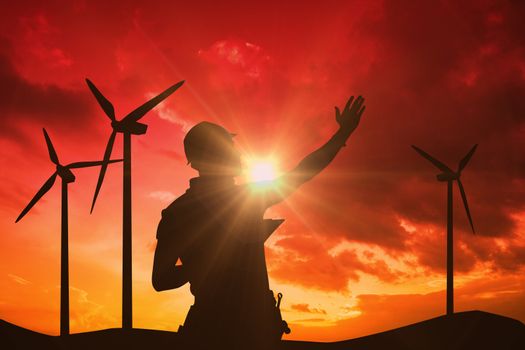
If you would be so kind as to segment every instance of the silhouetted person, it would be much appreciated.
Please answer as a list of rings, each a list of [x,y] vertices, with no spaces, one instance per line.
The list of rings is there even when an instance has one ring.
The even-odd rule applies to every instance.
[[[239,186],[234,183],[234,177],[241,173],[241,158],[233,143],[233,135],[220,126],[209,122],[199,123],[188,132],[184,140],[184,148],[189,164],[199,172],[199,177],[191,179],[189,190],[163,210],[158,229],[152,279],[155,290],[160,291],[178,288],[189,282],[195,301],[188,314],[180,333],[189,346],[195,348],[229,348],[258,349],[274,347],[281,337],[286,327],[269,286],[264,255],[264,241],[283,220],[263,220],[264,210],[278,203],[325,168],[337,154],[356,127],[364,110],[364,99],[351,97],[342,112],[336,106],[336,119],[340,127],[327,143],[303,159],[295,169],[274,180],[274,185],[254,189],[247,185]]]

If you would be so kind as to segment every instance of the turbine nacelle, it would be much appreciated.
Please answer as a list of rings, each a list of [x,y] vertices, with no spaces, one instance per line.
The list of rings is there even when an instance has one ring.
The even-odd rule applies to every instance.
[[[127,133],[125,132],[135,135],[141,135],[146,133],[148,126],[145,124],[134,121],[131,121],[131,122],[123,120],[124,121],[113,121],[112,120],[111,125],[114,131],[122,133]]]
[[[438,174],[436,177],[438,181],[443,182],[453,181],[459,179],[460,175],[460,173],[459,172],[455,173],[445,172],[444,173]]]
[[[71,170],[66,166],[63,166],[59,164],[57,164],[56,167],[56,171],[57,173],[65,183],[70,183],[74,182],[76,178],[75,177]]]

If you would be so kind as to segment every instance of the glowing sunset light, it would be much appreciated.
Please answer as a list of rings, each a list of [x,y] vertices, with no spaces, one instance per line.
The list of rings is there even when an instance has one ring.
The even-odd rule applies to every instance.
[[[248,182],[262,182],[274,180],[277,176],[277,172],[275,164],[270,160],[255,160],[257,161],[250,162],[248,168]]]

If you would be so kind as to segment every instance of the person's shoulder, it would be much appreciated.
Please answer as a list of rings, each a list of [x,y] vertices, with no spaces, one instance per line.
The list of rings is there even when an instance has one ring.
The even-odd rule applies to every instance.
[[[191,199],[187,192],[177,198],[169,204],[166,208],[162,210],[162,216],[169,215],[173,215],[185,210],[188,206],[189,203]]]
[[[157,232],[157,239],[161,237],[172,236],[173,232],[178,231],[181,224],[184,219],[187,216],[188,206],[187,204],[188,198],[187,192],[176,199],[165,208],[161,213],[161,220],[158,227]]]

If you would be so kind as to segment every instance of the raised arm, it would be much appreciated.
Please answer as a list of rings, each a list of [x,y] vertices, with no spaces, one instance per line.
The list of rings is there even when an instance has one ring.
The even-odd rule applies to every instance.
[[[345,146],[345,142],[356,128],[365,109],[364,103],[364,99],[360,96],[355,99],[351,96],[342,112],[335,106],[336,120],[340,127],[334,135],[322,146],[304,158],[294,169],[275,180],[274,186],[265,193],[265,200],[267,207],[275,204],[281,201],[293,192],[300,186],[311,179],[318,174],[331,162],[342,147]]]

